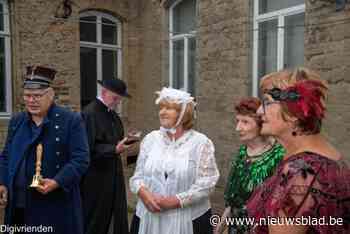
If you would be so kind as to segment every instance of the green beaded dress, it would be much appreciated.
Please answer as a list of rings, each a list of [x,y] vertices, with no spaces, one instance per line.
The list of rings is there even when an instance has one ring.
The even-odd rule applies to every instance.
[[[247,154],[247,145],[241,145],[238,154],[232,162],[230,171],[224,195],[225,203],[225,207],[231,206],[231,213],[232,217],[248,217],[245,208],[246,203],[256,186],[262,183],[265,179],[273,174],[274,170],[282,159],[285,153],[284,149],[280,144],[276,142],[273,147],[260,155],[254,157],[255,161],[251,161]],[[249,228],[243,225],[230,227],[230,233],[247,233]]]

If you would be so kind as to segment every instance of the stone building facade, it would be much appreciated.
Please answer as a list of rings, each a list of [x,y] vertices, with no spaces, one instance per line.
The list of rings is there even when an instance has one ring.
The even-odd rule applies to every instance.
[[[21,84],[26,65],[41,64],[55,68],[58,72],[55,82],[58,102],[79,111],[85,97],[87,102],[96,95],[96,79],[117,76],[126,81],[133,98],[123,103],[121,111],[126,126],[141,129],[146,132],[159,127],[154,92],[167,84],[194,92],[198,103],[196,128],[210,137],[216,145],[216,158],[222,175],[213,198],[216,208],[223,208],[222,194],[229,168],[228,164],[239,143],[234,131],[234,118],[233,105],[239,98],[257,93],[258,78],[266,72],[289,66],[303,64],[320,72],[321,76],[330,83],[330,93],[328,101],[328,113],[325,123],[324,133],[346,157],[350,149],[348,139],[350,132],[350,4],[337,11],[335,1],[319,0],[193,0],[80,0],[69,1],[53,0],[0,0],[3,15],[0,21],[1,57],[1,96],[3,104],[0,116],[0,141],[2,146],[6,136],[6,129],[10,115],[22,109]],[[131,175],[133,168],[127,168],[127,174]],[[91,33],[89,23],[95,28]]]

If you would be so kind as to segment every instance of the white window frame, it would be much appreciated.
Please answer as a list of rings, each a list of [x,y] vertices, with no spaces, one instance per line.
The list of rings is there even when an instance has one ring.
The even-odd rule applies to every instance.
[[[10,36],[11,38],[10,30],[9,9],[8,2],[5,0],[0,0],[0,4],[3,5],[3,9],[4,29],[3,31],[0,31],[0,37],[4,38],[5,46],[5,70],[6,68],[5,77],[5,81],[6,97],[5,95],[6,103],[6,111],[4,112],[0,112],[0,119],[7,119],[11,116],[12,110],[12,94],[11,73],[11,41]]]
[[[259,32],[259,23],[276,19],[278,20],[277,43],[277,70],[283,69],[284,63],[284,36],[285,28],[284,30],[285,22],[285,17],[292,15],[300,14],[305,12],[305,3],[290,7],[262,14],[259,14],[259,0],[254,0],[254,18],[253,20],[254,24],[253,29],[254,27],[253,36],[253,55],[252,70],[253,68],[252,95],[254,96],[258,96],[259,83],[258,70],[258,54]]]
[[[118,64],[117,65],[117,78],[122,80],[122,34],[121,36],[122,30],[122,26],[121,21],[111,15],[102,12],[96,11],[88,11],[80,14],[80,18],[90,16],[96,16],[96,42],[80,41],[80,47],[94,48],[97,49],[96,59],[97,71],[97,80],[102,80],[102,50],[109,50],[116,51],[117,53]],[[102,43],[102,18],[105,18],[116,23],[117,27],[117,45],[106,44]],[[101,87],[97,85],[97,95],[101,95]]]
[[[184,60],[184,67],[183,71],[184,83],[184,91],[189,92],[188,82],[189,76],[188,68],[189,66],[188,58],[189,50],[189,40],[192,38],[196,38],[196,30],[190,31],[189,33],[179,34],[174,33],[173,22],[173,13],[174,9],[179,3],[183,1],[184,0],[177,0],[170,6],[169,11],[169,83],[170,87],[173,87],[174,83],[173,70],[174,69],[173,64],[174,46],[174,42],[182,40],[184,41],[184,54],[183,52]]]

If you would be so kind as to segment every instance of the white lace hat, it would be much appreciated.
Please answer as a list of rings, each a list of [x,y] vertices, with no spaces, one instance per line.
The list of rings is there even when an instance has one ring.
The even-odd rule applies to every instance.
[[[191,97],[190,93],[180,90],[172,88],[163,87],[161,91],[157,91],[156,93],[160,96],[156,99],[155,103],[158,104],[163,100],[171,102],[174,102],[178,104],[186,103],[186,104],[191,102],[194,104],[195,104],[194,99],[195,98]]]
[[[180,123],[184,115],[186,108],[187,104],[191,103],[195,106],[196,104],[193,97],[187,92],[180,90],[168,87],[163,87],[161,91],[159,91],[155,92],[159,95],[155,102],[157,104],[158,104],[162,101],[172,102],[181,105],[181,110],[180,114],[176,123],[171,129],[167,129],[168,132],[169,130],[172,134],[176,131],[175,129]]]

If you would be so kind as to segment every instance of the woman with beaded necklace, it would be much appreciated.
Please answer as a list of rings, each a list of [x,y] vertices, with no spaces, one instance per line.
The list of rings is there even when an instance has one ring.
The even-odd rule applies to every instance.
[[[261,103],[258,98],[251,97],[243,99],[235,106],[236,114],[236,130],[242,143],[237,154],[232,162],[230,171],[224,196],[226,207],[222,218],[222,222],[217,226],[214,233],[222,233],[225,225],[224,221],[226,217],[242,218],[247,217],[245,206],[246,202],[257,185],[261,184],[266,178],[273,174],[275,168],[282,158],[285,153],[283,147],[279,144],[273,138],[260,135],[261,121],[256,112]],[[234,225],[229,227],[229,233],[248,233],[249,227],[244,225]]]

